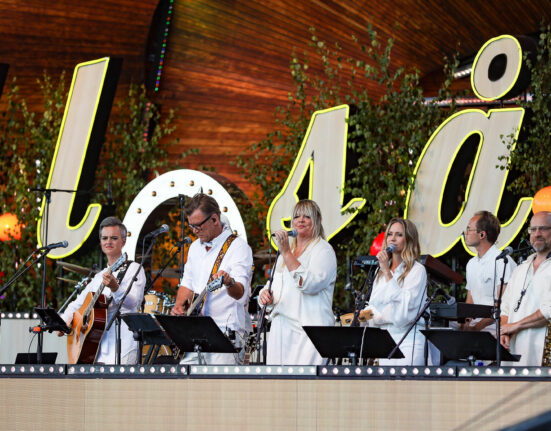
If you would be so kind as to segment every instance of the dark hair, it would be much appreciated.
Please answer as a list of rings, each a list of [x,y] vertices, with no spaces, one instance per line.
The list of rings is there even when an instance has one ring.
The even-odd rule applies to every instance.
[[[474,214],[474,217],[478,217],[476,224],[477,233],[482,231],[486,232],[487,239],[492,244],[496,242],[500,232],[500,223],[498,219],[491,212],[487,211],[479,211]]]
[[[121,220],[116,217],[111,216],[102,220],[102,221],[99,228],[99,233],[100,239],[102,235],[102,231],[104,227],[118,226],[120,230],[122,240],[126,240],[127,234],[127,230],[123,223],[122,224]]]
[[[221,212],[219,206],[216,200],[212,197],[203,193],[199,193],[194,196],[189,201],[186,205],[185,210],[186,215],[189,217],[195,210],[199,209],[207,216],[214,214],[217,214],[220,219]]]

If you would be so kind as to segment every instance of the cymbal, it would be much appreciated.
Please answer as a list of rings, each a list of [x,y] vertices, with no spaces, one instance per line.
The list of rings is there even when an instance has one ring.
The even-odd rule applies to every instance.
[[[58,280],[66,282],[73,284],[78,284],[78,281],[76,280],[66,278],[62,277],[56,277]]]
[[[61,266],[61,267],[70,271],[78,273],[83,275],[87,275],[91,273],[91,271],[94,275],[98,271],[92,269],[80,266],[66,262],[62,261],[57,261],[57,265]]]
[[[257,265],[261,265],[267,263],[271,260],[275,259],[275,253],[272,253],[270,258],[270,254],[268,250],[262,250],[255,253],[253,255],[253,260],[256,266]]]

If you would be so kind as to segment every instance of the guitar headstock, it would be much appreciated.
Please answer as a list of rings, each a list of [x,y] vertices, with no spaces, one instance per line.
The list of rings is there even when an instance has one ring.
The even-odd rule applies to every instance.
[[[111,273],[117,270],[126,262],[127,258],[127,254],[125,251],[109,269]]]
[[[208,284],[206,288],[208,292],[213,292],[221,288],[223,284],[223,277],[219,277]]]

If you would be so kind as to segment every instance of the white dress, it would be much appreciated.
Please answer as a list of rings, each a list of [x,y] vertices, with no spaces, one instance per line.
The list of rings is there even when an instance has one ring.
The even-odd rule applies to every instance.
[[[551,319],[551,258],[541,263],[537,271],[533,273],[533,261],[536,255],[534,254],[516,268],[512,275],[504,295],[502,304],[501,315],[508,317],[508,323],[515,323],[539,310],[547,320]],[[522,330],[510,338],[510,352],[514,354],[521,354],[520,362],[502,362],[507,366],[541,366],[545,337],[547,330],[546,326]],[[527,288],[517,311],[515,312],[523,287]]]
[[[311,243],[298,259],[300,265],[295,271],[289,271],[287,267],[283,267],[283,258],[279,258],[275,269],[272,288],[274,300],[274,305],[270,314],[271,326],[267,342],[267,365],[318,365],[325,362],[301,327],[304,326],[333,326],[335,321],[332,309],[333,294],[336,277],[337,262],[334,250],[328,242],[320,238]],[[302,284],[298,283],[302,278]]]
[[[367,322],[369,326],[388,330],[390,334],[396,343],[401,339],[426,301],[426,287],[427,277],[425,267],[416,261],[403,281],[399,284],[398,279],[405,269],[405,264],[402,262],[393,273],[393,277],[387,282],[382,274],[375,280],[372,293],[367,308],[373,311],[375,317]],[[410,332],[399,348],[406,358],[400,359],[379,359],[379,365],[424,365],[424,347],[425,339],[420,330],[424,328],[422,319]]]

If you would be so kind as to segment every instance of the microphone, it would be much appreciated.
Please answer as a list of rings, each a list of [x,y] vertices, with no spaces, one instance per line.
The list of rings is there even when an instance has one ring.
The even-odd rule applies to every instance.
[[[508,246],[497,256],[495,260],[504,259],[508,256],[512,254],[514,251],[512,247]]]
[[[386,253],[390,256],[395,250],[396,252],[396,245],[392,244],[391,244],[385,249]]]
[[[178,241],[175,245],[175,247],[179,247],[179,248],[183,247],[192,243],[192,239],[189,237],[183,237],[185,238],[181,241]]]
[[[163,233],[164,233],[168,232],[170,228],[169,227],[167,224],[164,224],[155,230],[146,234],[144,238],[155,237]]]
[[[445,290],[439,287],[437,287],[436,292],[438,293],[446,299],[447,305],[452,305],[456,303],[456,299],[448,294]]]
[[[65,240],[60,242],[50,244],[43,247],[41,248],[44,250],[52,250],[58,248],[65,248],[68,246],[68,242],[69,241]]]
[[[298,233],[296,229],[291,229],[293,230],[287,231],[288,238],[289,237],[297,237]],[[271,237],[275,237],[275,233],[272,233]]]

